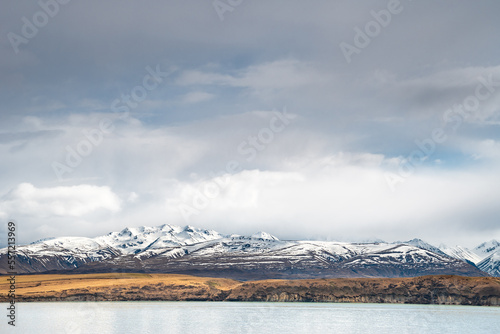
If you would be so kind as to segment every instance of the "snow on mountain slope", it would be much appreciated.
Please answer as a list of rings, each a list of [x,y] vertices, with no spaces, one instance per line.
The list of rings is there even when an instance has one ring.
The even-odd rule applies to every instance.
[[[268,233],[260,231],[252,235],[251,238],[265,240],[279,241],[280,240],[276,237]]]
[[[224,237],[216,231],[200,229],[189,226],[182,227],[164,224],[156,227],[148,227],[126,228],[119,232],[112,232],[104,236],[94,238],[72,237],[46,238],[28,245],[16,247],[18,260],[16,262],[17,268],[20,273],[27,272],[40,272],[54,270],[62,270],[75,268],[87,263],[108,260],[120,256],[142,252],[147,250],[193,244],[208,240],[214,240]],[[0,261],[0,273],[7,272],[6,261]],[[0,259],[6,255],[8,248],[0,249]]]
[[[163,250],[148,251],[132,256],[141,262],[139,268],[136,261],[126,257],[118,258],[115,264],[129,271],[176,273],[203,275],[214,277],[228,277],[236,279],[297,278],[328,277],[408,277],[424,275],[449,274],[472,276],[480,276],[485,275],[480,270],[462,261],[406,244],[354,244],[334,242],[290,241],[261,240],[249,237],[231,237]],[[82,272],[102,272],[107,270],[105,265],[97,265],[79,271]]]
[[[496,253],[500,252],[500,243],[496,240],[490,240],[490,241],[483,243],[480,245],[474,248],[473,251],[475,253],[483,259],[494,253]]]
[[[469,261],[475,264],[479,263],[483,258],[470,250],[467,248],[459,246],[451,247],[449,247],[445,245],[442,245],[439,247],[441,251],[450,256],[454,258],[462,260]]]
[[[492,240],[479,245],[472,251],[483,259],[476,264],[478,268],[484,271],[489,273],[490,275],[500,277],[500,243],[496,240]]]
[[[280,241],[261,238],[238,236],[231,237],[165,250],[158,249],[137,254],[133,257],[142,260],[142,270],[157,270],[163,266],[164,271],[188,273],[204,272],[210,275],[230,275],[237,279],[248,279],[248,274],[256,279],[268,277],[278,278],[289,277],[303,278],[308,277],[381,277],[410,276],[414,275],[443,273],[468,274],[481,275],[479,270],[461,261],[448,256],[406,244],[378,243],[374,244],[316,241]],[[130,261],[123,261],[123,266],[131,265]]]
[[[500,252],[498,251],[490,255],[477,264],[477,267],[483,271],[487,272],[491,275],[493,276],[500,277]]]
[[[125,254],[134,254],[151,249],[180,246],[193,244],[209,240],[215,240],[225,237],[216,231],[196,228],[189,226],[183,227],[165,224],[157,227],[149,227],[143,226],[136,228],[126,228],[119,232],[112,232],[105,236],[94,238],[97,242],[106,244],[112,247],[119,249]]]
[[[500,276],[500,241],[492,240],[487,242],[483,243],[471,250],[461,246],[449,247],[441,244],[440,248],[443,252],[452,257],[458,259],[465,261],[469,261],[475,264],[481,270],[493,276]]]
[[[39,241],[29,245],[16,247],[16,269],[19,273],[28,272],[40,272],[52,270],[63,270],[72,268],[76,268],[86,263],[105,260],[118,256],[121,253],[114,248],[90,238],[80,237],[61,237]],[[0,249],[0,259],[6,255],[7,249]],[[8,271],[0,264],[0,273]]]
[[[428,250],[435,253],[443,255],[447,255],[443,252],[437,247],[434,246],[420,239],[416,238],[402,243],[410,245],[423,249]]]
[[[201,272],[217,275],[227,274],[244,279],[246,274],[251,273],[255,278],[276,277],[285,277],[290,274],[298,278],[330,276],[328,277],[392,277],[439,273],[478,275],[482,274],[477,268],[447,255],[440,250],[419,239],[414,239],[404,243],[356,243],[321,241],[283,241],[265,232],[258,232],[250,236],[230,235],[223,235],[215,231],[186,226],[164,225],[153,227],[144,226],[126,229],[95,238],[67,237],[41,240],[32,244],[18,247],[18,264],[19,273],[42,272],[77,268],[83,272],[118,270],[124,270],[144,272]],[[0,273],[6,272],[4,261],[0,261]],[[0,249],[0,259],[6,255],[6,249]]]

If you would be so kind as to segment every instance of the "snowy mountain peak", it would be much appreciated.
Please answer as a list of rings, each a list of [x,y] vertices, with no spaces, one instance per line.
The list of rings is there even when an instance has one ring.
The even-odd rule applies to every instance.
[[[49,237],[47,238],[43,238],[30,243],[31,245],[40,243],[54,239],[56,238],[54,237]]]
[[[416,238],[409,240],[408,243],[425,243],[422,239],[418,238]]]
[[[280,240],[276,237],[270,234],[265,232],[260,231],[256,233],[255,233],[252,235],[251,236],[252,239],[266,240],[273,241],[278,241]]]
[[[42,241],[32,245],[18,246],[20,269],[27,273],[79,269],[77,270],[105,271],[119,268],[133,271],[162,272],[202,272],[208,275],[219,275],[225,271],[229,276],[239,274],[238,279],[247,279],[247,273],[255,278],[277,278],[291,274],[296,278],[334,276],[375,276],[380,275],[384,277],[436,274],[464,274],[477,276],[483,274],[480,270],[499,276],[499,253],[488,254],[478,267],[444,254],[441,250],[419,239],[414,239],[404,243],[354,243],[327,241],[280,241],[277,237],[262,231],[249,236],[234,235],[223,235],[215,231],[191,226],[164,225],[150,227],[146,226],[130,227],[95,238],[75,237],[63,237]],[[6,273],[5,260],[0,262],[0,273]],[[483,248],[490,249],[498,243],[489,242]],[[0,260],[8,253],[5,248],[0,251]]]
[[[418,238],[413,239],[402,243],[414,246],[422,249],[431,251],[438,254],[449,256],[446,254],[440,249]]]
[[[215,231],[196,228],[188,225],[183,227],[174,225],[163,224],[163,225],[152,227],[145,226],[135,227],[128,227],[119,232],[112,232],[104,236],[93,239],[99,242],[121,250],[124,254],[135,254],[147,250],[168,247],[172,247],[189,245],[201,242],[223,238],[224,236]]]
[[[458,259],[465,261],[469,261],[475,264],[476,264],[482,260],[483,258],[477,254],[473,252],[467,248],[459,246],[449,247],[443,244],[442,243],[439,247],[440,250],[449,256]]]
[[[194,232],[195,227],[188,225],[187,224],[184,228],[184,231],[189,232]]]
[[[493,239],[487,242],[483,243],[475,248],[474,249],[475,253],[484,257],[488,256],[491,254],[495,253],[500,250],[500,242],[497,242],[499,241]]]
[[[460,246],[450,247],[443,245],[439,246],[441,250],[448,255],[455,258],[474,263],[479,269],[488,273],[494,276],[500,276],[500,243],[496,240],[490,240],[479,245],[472,250]]]

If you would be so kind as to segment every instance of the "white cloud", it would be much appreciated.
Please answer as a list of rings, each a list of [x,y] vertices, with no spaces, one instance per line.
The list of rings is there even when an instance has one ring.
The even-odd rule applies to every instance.
[[[39,217],[62,216],[68,216],[79,217],[93,212],[100,209],[116,212],[120,211],[121,206],[119,197],[111,191],[110,187],[102,187],[90,185],[67,186],[63,186],[48,188],[37,188],[28,182],[20,184],[3,197],[0,203],[1,210],[9,213],[14,216],[19,215],[25,215]]]
[[[393,240],[419,237],[438,243],[450,237],[468,239],[465,244],[480,242],[486,230],[493,232],[497,229],[496,218],[499,211],[493,199],[500,197],[500,190],[491,188],[491,180],[500,180],[493,172],[472,170],[451,172],[445,170],[437,172],[429,168],[424,168],[406,180],[395,192],[391,191],[385,180],[384,166],[388,164],[386,159],[377,155],[345,153],[334,157],[319,158],[298,172],[245,170],[235,174],[177,184],[176,191],[170,194],[167,203],[170,220],[182,223],[187,223],[240,233],[247,233],[257,230],[265,230],[285,238],[295,238],[313,235],[334,238],[355,238],[361,235],[377,236],[384,239]],[[482,215],[480,224],[474,219],[474,215]],[[194,211],[185,211],[188,204]],[[182,219],[181,210],[188,221]]]
[[[454,144],[457,146],[466,154],[471,157],[475,160],[481,160],[489,162],[500,162],[500,141],[492,139],[480,139],[482,140],[475,139],[465,138],[458,141]]]
[[[135,192],[130,192],[127,199],[128,202],[132,203],[136,202],[139,197],[139,195]]]

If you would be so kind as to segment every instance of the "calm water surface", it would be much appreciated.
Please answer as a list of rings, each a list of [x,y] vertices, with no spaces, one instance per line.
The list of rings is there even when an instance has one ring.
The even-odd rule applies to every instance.
[[[202,333],[206,334],[219,333],[363,333],[500,333],[500,307],[445,306],[423,305],[303,303],[216,302],[55,302],[53,303],[17,303],[16,328],[7,325],[6,308],[8,304],[2,303],[3,314],[0,326],[0,333],[69,333],[73,334],[88,333],[96,334],[115,333]]]

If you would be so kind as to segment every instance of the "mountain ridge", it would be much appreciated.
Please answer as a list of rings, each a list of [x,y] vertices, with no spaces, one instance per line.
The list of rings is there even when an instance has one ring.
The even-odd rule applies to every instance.
[[[75,237],[45,238],[31,244],[17,247],[16,266],[19,273],[50,273],[65,272],[86,273],[111,271],[138,272],[178,273],[242,279],[338,277],[408,277],[438,274],[456,274],[468,276],[500,276],[498,251],[500,244],[495,240],[480,244],[476,255],[475,262],[463,257],[454,253],[448,248],[437,248],[420,239],[413,239],[405,242],[383,243],[357,243],[305,240],[281,240],[271,234],[260,231],[249,236],[225,235],[213,230],[198,228],[189,225],[181,226],[164,224],[157,226],[126,227],[122,230],[93,238]],[[7,273],[5,261],[1,261],[6,255],[6,247],[0,250],[0,272]]]

